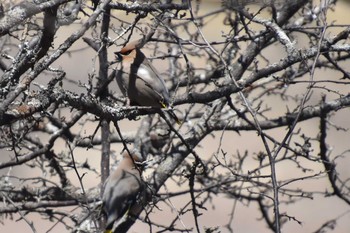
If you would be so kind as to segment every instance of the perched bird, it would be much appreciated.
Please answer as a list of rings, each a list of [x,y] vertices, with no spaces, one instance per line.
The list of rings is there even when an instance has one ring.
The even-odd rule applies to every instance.
[[[138,153],[134,153],[130,156],[126,150],[123,154],[123,158],[119,164],[117,168],[107,179],[105,184],[102,198],[103,202],[103,207],[105,212],[107,216],[107,221],[105,233],[111,233],[114,223],[118,220],[124,216],[124,215],[135,202],[138,195],[142,190],[143,185],[141,179],[141,168],[138,168],[136,164],[142,162],[142,157]]]
[[[147,106],[158,108],[170,108],[170,99],[169,92],[163,80],[155,68],[145,56],[139,48],[140,40],[136,40],[128,43],[120,51],[115,53],[121,63],[121,68],[117,71],[116,76],[117,83],[124,96],[128,97],[130,101],[130,105]],[[175,114],[171,111],[167,112],[179,123],[179,121]]]

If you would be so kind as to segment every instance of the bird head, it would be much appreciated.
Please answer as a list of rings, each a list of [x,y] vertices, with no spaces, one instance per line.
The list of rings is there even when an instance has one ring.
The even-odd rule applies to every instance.
[[[131,160],[132,164],[133,162],[142,172],[142,168],[143,170],[145,163],[144,165],[144,160],[141,154],[141,153],[136,150],[131,151],[131,155],[129,155],[129,153],[125,150],[122,155],[123,155],[123,159],[126,159]]]
[[[116,52],[115,51],[116,58],[117,56],[117,61],[122,61],[126,59],[135,59],[137,55],[137,53],[140,53],[139,46],[140,48],[140,40],[134,40],[136,41],[132,41],[126,44],[120,51]]]

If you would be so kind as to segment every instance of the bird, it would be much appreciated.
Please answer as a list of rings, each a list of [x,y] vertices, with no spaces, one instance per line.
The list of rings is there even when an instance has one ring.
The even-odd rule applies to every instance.
[[[143,185],[141,177],[142,167],[138,167],[137,164],[140,165],[143,160],[141,155],[137,152],[131,152],[130,155],[128,151],[124,151],[122,155],[122,159],[117,168],[107,179],[104,186],[102,198],[104,212],[107,218],[106,228],[104,233],[111,233],[115,222],[122,218],[128,211],[131,206],[135,203],[138,196],[143,190]]]
[[[164,81],[156,69],[146,57],[140,48],[141,40],[136,40],[128,43],[119,51],[115,53],[121,64],[116,73],[116,80],[120,90],[124,96],[128,97],[131,106],[147,106],[157,108],[165,108],[170,110],[168,112],[173,119],[179,124],[180,122],[170,106],[170,95]]]

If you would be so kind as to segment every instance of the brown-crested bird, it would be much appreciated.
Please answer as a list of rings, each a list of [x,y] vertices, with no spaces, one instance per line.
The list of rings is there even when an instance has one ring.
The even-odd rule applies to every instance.
[[[113,228],[114,223],[124,216],[124,215],[135,202],[139,193],[141,193],[143,187],[141,179],[141,173],[142,169],[135,164],[143,161],[141,155],[135,152],[132,152],[131,157],[127,151],[124,151],[123,158],[119,164],[117,168],[107,179],[105,184],[102,198],[103,202],[103,207],[105,212],[107,216],[107,221],[105,233],[111,233]]]
[[[117,83],[124,96],[128,97],[130,101],[130,105],[147,106],[158,108],[169,108],[168,114],[169,113],[171,117],[175,119],[178,124],[180,122],[170,107],[170,98],[168,89],[167,89],[164,81],[155,68],[145,56],[139,48],[140,40],[135,40],[125,45],[120,51],[115,53],[121,63],[121,66],[118,70],[116,76]]]

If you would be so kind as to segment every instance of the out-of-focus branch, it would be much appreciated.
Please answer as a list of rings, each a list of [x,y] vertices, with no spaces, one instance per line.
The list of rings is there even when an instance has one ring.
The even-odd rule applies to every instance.
[[[71,200],[62,200],[58,201],[54,200],[50,200],[46,201],[47,200],[42,200],[39,202],[25,202],[12,207],[11,205],[3,207],[0,207],[0,213],[16,213],[19,211],[31,211],[36,212],[34,211],[39,210],[42,208],[52,208],[56,207],[73,206],[77,205],[82,202],[86,202],[86,197],[84,197],[80,200],[79,199]],[[92,203],[96,202],[96,198],[90,198],[89,200],[88,198],[88,203]]]
[[[46,10],[50,8],[57,7],[62,4],[71,1],[69,0],[50,0],[52,1],[47,1],[39,4],[26,1],[23,1],[4,13],[3,17],[0,17],[0,37],[8,33],[14,26],[18,25],[27,19]]]
[[[317,117],[319,117],[323,114],[327,113],[327,114],[340,109],[346,108],[350,106],[350,95],[349,95],[330,101],[324,103],[323,105],[309,106],[303,109],[298,119],[299,121],[303,121]],[[259,122],[261,129],[271,129],[279,127],[290,126],[294,122],[296,117],[297,117],[297,113],[288,113],[284,116],[281,116],[277,118],[273,119],[269,119],[264,121]],[[222,130],[224,129],[238,131],[255,130],[255,127],[250,124],[245,124],[240,121],[234,121],[226,123],[227,122],[218,121],[212,126],[213,130]]]
[[[109,33],[110,21],[110,17],[111,10],[109,6],[107,6],[104,13],[103,13],[101,25],[100,38],[101,42],[100,47],[98,51],[99,63],[99,81],[98,86],[101,86],[108,78],[108,63],[107,50]],[[101,143],[102,141],[101,148],[101,160],[100,165],[101,175],[100,196],[102,196],[105,183],[110,173],[110,156],[111,152],[110,131],[109,120],[102,118],[101,121]],[[108,87],[105,87],[103,92],[101,92],[100,97],[101,102],[105,102],[108,95]],[[101,230],[105,228],[107,219],[106,219],[104,214],[100,221]]]
[[[66,124],[62,128],[55,132],[55,134],[51,135],[51,136],[48,141],[43,147],[36,150],[20,156],[15,158],[10,161],[0,163],[0,169],[13,166],[17,166],[29,161],[43,154],[47,153],[51,150],[53,146],[55,141],[63,135],[65,131],[74,125],[84,114],[84,112],[80,112],[73,117],[72,118],[70,122]]]
[[[232,84],[219,87],[214,90],[205,92],[203,93],[193,92],[189,94],[184,94],[176,98],[173,105],[178,105],[186,103],[207,103],[219,98],[232,94],[244,89],[244,87],[248,87],[258,80],[273,74],[277,72],[287,68],[296,63],[301,62],[307,59],[315,57],[318,53],[318,45],[295,54],[282,59],[278,62],[274,63],[252,73],[246,78],[237,81],[238,87],[236,85]],[[325,43],[321,45],[320,52],[350,52],[350,47],[346,45],[330,45]],[[236,68],[231,72],[237,73]]]
[[[99,7],[89,18],[81,27],[81,28],[65,40],[65,42],[60,45],[58,49],[54,52],[46,59],[38,63],[34,68],[27,76],[23,78],[22,82],[18,84],[14,90],[8,94],[7,98],[1,103],[0,108],[0,123],[3,120],[5,111],[7,110],[9,105],[22,93],[25,91],[34,79],[50,65],[56,60],[66,51],[71,47],[73,43],[83,36],[86,31],[95,23],[98,16],[104,9],[108,4],[111,0],[104,0],[99,6]]]
[[[110,8],[115,9],[122,10],[128,12],[141,12],[139,11],[147,12],[151,12],[155,11],[156,12],[160,11],[175,10],[179,11],[182,10],[186,10],[188,9],[188,5],[187,3],[179,4],[172,3],[154,4],[126,4],[115,2],[114,4],[114,2],[110,4]]]
[[[350,204],[350,200],[348,196],[342,192],[341,188],[340,187],[339,188],[337,183],[339,180],[338,173],[336,169],[336,164],[332,161],[329,159],[328,148],[326,141],[327,133],[327,115],[328,115],[327,111],[321,111],[320,118],[320,150],[319,154],[321,158],[322,163],[328,176],[328,179],[332,187],[333,191],[332,195],[334,195],[338,196],[341,200],[345,201],[349,206]],[[323,97],[321,106],[325,106],[325,97]],[[340,185],[343,186],[343,184]]]
[[[148,181],[151,190],[149,190],[150,194],[145,197],[140,202],[135,204],[134,210],[132,213],[133,216],[138,216],[141,212],[143,208],[141,207],[148,202],[147,198],[154,194],[158,192],[158,191],[175,170],[182,162],[190,152],[187,147],[183,142],[179,142],[178,144],[173,147],[169,154],[164,160],[157,168],[153,174]],[[208,122],[211,121],[213,115],[222,108],[222,101],[216,101],[213,105],[213,107],[207,109],[205,113],[199,121],[185,136],[185,142],[193,148],[211,131],[208,127]],[[125,222],[117,227],[116,232],[126,232],[132,225],[136,219],[134,218],[128,218]]]
[[[29,69],[33,67],[36,62],[46,55],[53,42],[57,27],[56,26],[57,14],[58,6],[54,6],[49,8],[44,11],[43,28],[42,32],[40,32],[28,43],[23,43],[19,51],[14,63],[10,69],[6,71],[6,72],[1,78],[0,86],[4,88],[6,86],[10,84],[13,85],[19,81],[20,76],[24,73]],[[4,90],[3,94],[7,94]],[[8,86],[7,89],[11,89]]]

